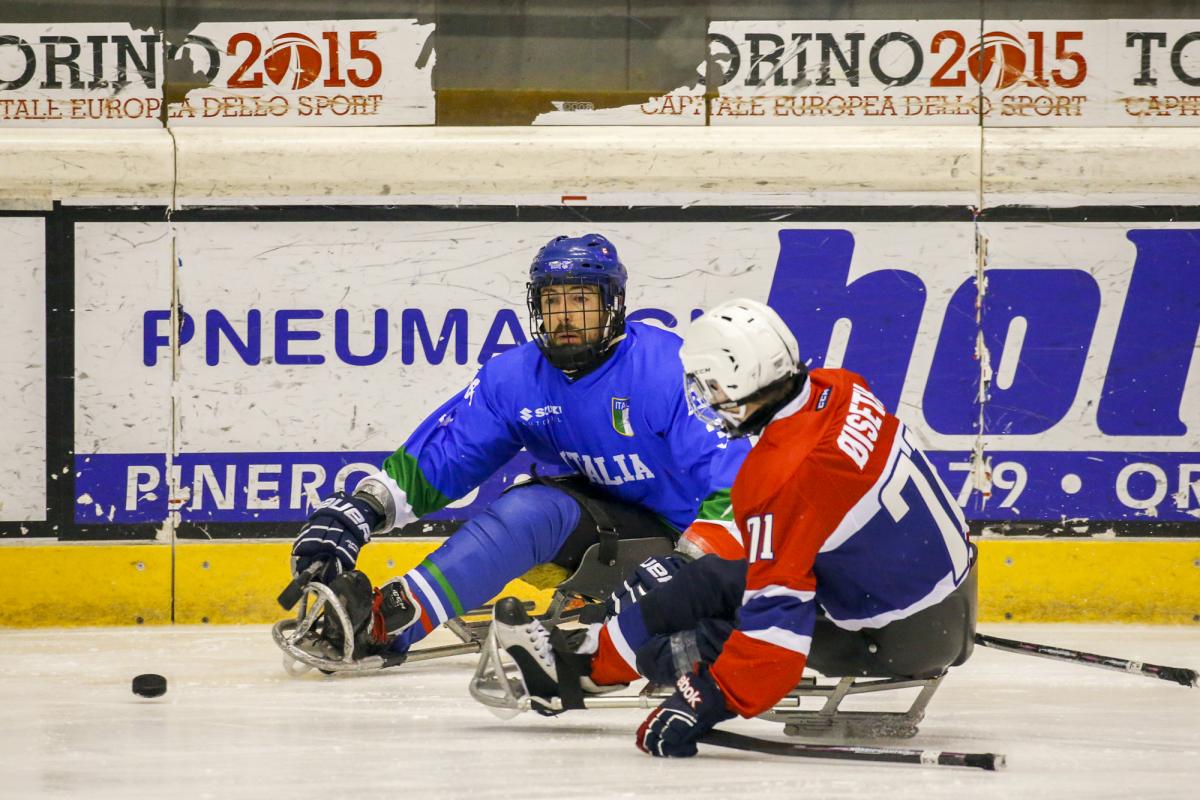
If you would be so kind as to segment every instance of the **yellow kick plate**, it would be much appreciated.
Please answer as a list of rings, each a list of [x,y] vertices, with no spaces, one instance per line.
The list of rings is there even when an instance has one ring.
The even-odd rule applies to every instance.
[[[5,590],[0,608],[0,627],[21,627],[186,623],[269,623],[286,616],[274,600],[289,581],[289,542],[179,542],[175,544],[0,544],[0,572]],[[1063,622],[1113,622],[1187,624],[1200,622],[1200,541],[998,539],[980,539],[980,621]],[[441,540],[377,540],[364,550],[359,566],[376,584],[410,569],[436,548]],[[546,605],[551,593],[515,579],[501,592]]]

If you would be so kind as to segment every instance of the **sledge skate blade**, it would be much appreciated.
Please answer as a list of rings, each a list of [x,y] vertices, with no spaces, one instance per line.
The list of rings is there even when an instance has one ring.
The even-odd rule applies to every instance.
[[[494,631],[490,630],[482,642],[481,655],[474,674],[469,684],[469,692],[476,701],[484,705],[499,719],[510,719],[532,707],[532,702],[523,677],[515,662],[510,659],[500,646]]]
[[[784,724],[784,734],[820,738],[908,738],[914,736],[929,701],[944,677],[943,673],[928,679],[870,678],[842,677],[834,684],[821,684],[814,678],[808,678],[758,718]],[[500,718],[507,719],[532,708],[535,700],[529,694],[520,672],[490,633],[484,643],[481,658],[470,685],[470,694]],[[637,694],[613,694],[585,697],[586,709],[627,708],[652,709],[673,693],[673,686],[646,684]],[[913,689],[921,690],[907,711],[847,711],[839,708],[846,696]],[[561,698],[538,699],[537,704],[552,712],[562,711]],[[822,701],[819,709],[801,710],[804,699]]]

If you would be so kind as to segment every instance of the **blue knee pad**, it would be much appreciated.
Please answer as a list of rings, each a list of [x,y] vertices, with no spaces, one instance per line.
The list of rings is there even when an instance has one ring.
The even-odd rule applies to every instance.
[[[562,491],[539,484],[528,484],[504,493],[483,511],[466,523],[404,578],[424,612],[421,623],[406,630],[393,644],[393,649],[402,652],[446,620],[478,607],[501,591],[507,583],[537,565],[551,560],[579,523],[581,512],[577,501]]]

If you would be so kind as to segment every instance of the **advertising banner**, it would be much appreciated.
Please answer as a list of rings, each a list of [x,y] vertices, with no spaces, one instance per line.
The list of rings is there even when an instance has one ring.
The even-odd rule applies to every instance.
[[[156,369],[147,369],[139,357],[145,344],[143,312],[129,313],[132,303],[170,309],[173,297],[172,240],[169,224],[162,222],[80,223],[75,226],[75,410],[74,421],[76,478],[75,515],[76,523],[161,522],[166,518],[165,512],[152,519],[122,512],[123,505],[111,491],[89,485],[85,477],[110,459],[132,453],[153,455],[161,461],[171,450],[174,409],[172,386],[173,363],[169,354]],[[168,499],[165,486],[143,490],[140,501],[159,503],[164,510]]]
[[[590,100],[565,96],[533,122],[537,125],[685,125],[768,124],[874,125],[921,124],[1019,126],[1184,126],[1200,124],[1200,20],[750,20],[710,22],[706,44],[697,40],[695,79],[664,94],[617,108],[596,108]],[[427,125],[435,122],[433,25],[406,19],[202,23],[179,41],[164,43],[160,31],[134,29],[127,23],[14,24],[0,27],[0,126],[162,125],[164,63],[181,65],[172,79],[185,94],[164,113],[169,125]]]
[[[44,221],[39,217],[0,217],[0,282],[5,287],[4,313],[0,315],[0,340],[3,344],[0,365],[0,450],[4,455],[0,465],[0,519],[20,521],[46,520],[46,393],[47,389],[46,356],[45,296],[46,286]]]
[[[136,30],[127,23],[58,23],[50,24],[0,24],[0,127],[23,127],[116,126],[161,127],[163,63],[161,38],[154,30]]]
[[[595,230],[613,240],[630,271],[629,317],[680,332],[704,309],[735,295],[767,300],[792,327],[811,366],[844,366],[865,375],[878,397],[914,429],[949,487],[975,521],[1045,521],[1065,531],[1097,521],[1192,522],[1200,517],[1200,377],[1195,368],[1200,295],[1200,227],[1184,224],[903,222],[811,223],[755,221],[602,223],[382,221],[177,221],[176,278],[181,314],[171,329],[169,256],[146,225],[123,223],[83,231],[77,267],[93,308],[105,307],[108,330],[92,330],[75,366],[90,388],[80,392],[76,445],[78,521],[102,516],[118,524],[162,520],[170,510],[195,523],[297,521],[313,498],[354,483],[403,441],[419,421],[468,384],[482,362],[526,340],[525,283],[529,258],[551,236]],[[518,457],[487,486],[438,516],[466,517],[529,465]],[[175,405],[174,433],[162,428],[171,397]]]
[[[205,23],[195,28],[173,52],[187,55],[199,85],[177,103],[171,103],[168,116],[170,125],[421,125],[434,123],[435,111],[432,71],[435,62],[432,24],[419,24],[413,19],[229,23]]]
[[[1063,126],[1200,125],[1200,99],[1194,92],[1200,81],[1200,20],[846,20],[840,21],[780,20],[712,22],[709,31],[710,60],[717,65],[715,95],[709,99],[709,124],[794,124],[873,125],[920,124],[1017,126]]]
[[[1115,20],[1110,23],[1109,48],[1114,64],[1111,82],[1118,110],[1111,118],[1119,124],[1136,124],[1154,126],[1200,124],[1200,20]]]
[[[192,76],[175,79],[187,91],[182,101],[172,103],[164,116],[173,125],[421,125],[434,123],[433,63],[433,25],[399,19],[383,20],[203,23],[178,42],[164,43],[158,30],[135,30],[127,23],[0,24],[0,126],[162,126],[163,117],[163,80],[166,60],[183,64]]]

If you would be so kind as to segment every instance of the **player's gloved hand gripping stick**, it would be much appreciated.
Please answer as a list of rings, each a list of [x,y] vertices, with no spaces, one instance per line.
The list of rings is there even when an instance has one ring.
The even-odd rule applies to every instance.
[[[718,724],[735,716],[727,707],[721,690],[709,676],[705,667],[701,666],[699,670],[679,677],[674,694],[651,713],[638,729],[636,743],[639,749],[655,757],[690,757],[697,754],[696,742]]]
[[[307,584],[315,580],[328,584],[336,576],[353,569],[362,546],[369,542],[371,530],[380,522],[380,514],[363,499],[338,491],[314,507],[292,546],[292,565],[293,579],[276,599],[284,610],[291,610],[300,599]]]
[[[314,562],[321,562],[324,566],[315,578],[326,585],[340,574],[354,569],[360,550],[370,539],[371,532],[382,520],[380,513],[362,498],[339,491],[315,506],[292,547],[293,574],[305,573]]]

